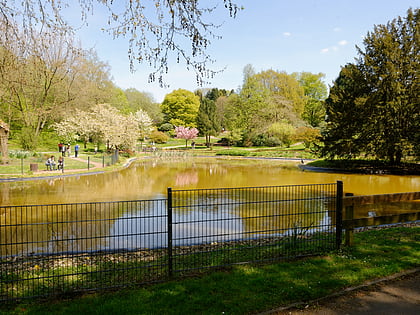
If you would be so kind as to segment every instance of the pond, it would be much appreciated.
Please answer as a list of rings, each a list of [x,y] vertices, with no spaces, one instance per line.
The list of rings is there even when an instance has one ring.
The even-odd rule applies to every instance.
[[[344,183],[344,191],[360,195],[379,194],[420,191],[420,176],[410,176],[345,174],[308,172],[300,170],[296,161],[290,162],[282,160],[219,158],[203,158],[163,159],[149,158],[134,163],[128,168],[115,172],[84,176],[61,177],[39,180],[8,182],[0,182],[0,201],[2,206],[13,205],[34,205],[84,203],[110,201],[133,200],[153,200],[165,198],[168,186],[174,189],[199,189],[321,184],[335,183],[338,179]],[[65,207],[50,207],[38,212],[28,208],[24,211],[0,210],[1,235],[3,240],[9,240],[0,247],[0,257],[6,253],[38,252],[43,253],[55,251],[56,244],[66,248],[68,235],[74,235],[78,241],[71,237],[72,248],[82,251],[102,249],[135,248],[139,246],[148,248],[165,246],[166,240],[159,231],[163,231],[166,227],[164,221],[159,221],[165,211],[165,206],[155,207],[155,202],[151,206],[137,207],[122,211],[118,205],[106,212],[102,209],[90,210],[89,205],[81,205],[68,212]],[[219,200],[211,211],[189,209],[188,217],[200,216],[209,222],[223,217],[224,222],[235,222],[235,225],[217,226],[222,234],[231,233],[239,235],[250,232],[252,228],[258,230],[264,225],[273,223],[242,219],[258,213],[259,209],[248,209],[219,207]],[[379,204],[354,209],[356,217],[376,216],[415,211],[420,211],[420,202],[409,202],[405,203]],[[316,215],[299,216],[298,222],[317,222],[320,226],[335,219],[324,204],[296,206],[289,202],[289,206],[301,209],[308,207],[320,209]],[[205,227],[201,224],[188,226],[184,224],[176,226],[183,233],[190,233],[194,239],[199,233],[208,241],[214,240],[201,233],[207,229],[210,233],[214,233],[214,227]],[[273,229],[287,232],[294,226],[277,222]],[[73,218],[70,222],[51,225],[52,220],[60,217],[63,223],[67,220],[62,216],[65,212]],[[30,241],[25,238],[30,236],[36,239],[37,247],[29,246]],[[136,236],[129,238],[120,235],[137,235],[140,231],[148,236],[140,238]],[[175,218],[182,221],[186,213],[174,213]],[[283,210],[272,208],[273,214]],[[219,242],[221,237],[215,237]],[[17,246],[8,244],[22,244]]]
[[[0,205],[28,205],[95,202],[100,201],[111,201],[153,199],[165,196],[167,187],[175,189],[193,189],[270,186],[334,183],[339,180],[344,182],[344,191],[360,195],[379,194],[420,191],[420,176],[373,175],[357,174],[320,173],[299,170],[297,161],[290,161],[267,159],[203,158],[176,158],[170,159],[147,159],[136,162],[122,171],[85,176],[59,177],[49,179],[11,182],[0,182]],[[386,207],[377,206],[378,216],[387,213]],[[409,203],[409,208],[413,207],[413,203]]]

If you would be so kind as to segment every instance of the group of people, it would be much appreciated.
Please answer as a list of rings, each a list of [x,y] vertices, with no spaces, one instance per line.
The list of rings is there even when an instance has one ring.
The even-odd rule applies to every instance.
[[[71,148],[70,144],[66,144],[60,143],[58,145],[58,152],[62,154],[63,157],[66,156],[66,152],[68,157],[69,156],[71,155]],[[78,157],[79,147],[79,146],[77,143],[74,147],[75,155],[76,159]]]
[[[47,170],[56,170],[56,166],[57,166],[57,170],[63,170],[64,168],[64,160],[63,156],[60,156],[56,164],[55,158],[52,154],[47,160],[45,164],[46,164],[47,168]]]
[[[61,155],[58,160],[57,163],[53,154],[47,160],[45,164],[47,166],[47,170],[63,170],[64,168],[64,158],[67,152],[67,156],[70,156],[71,152],[71,149],[70,144],[66,144],[68,145],[61,143],[58,144],[58,150]],[[77,143],[74,147],[74,151],[76,159],[78,156],[79,148],[80,148],[78,144]]]

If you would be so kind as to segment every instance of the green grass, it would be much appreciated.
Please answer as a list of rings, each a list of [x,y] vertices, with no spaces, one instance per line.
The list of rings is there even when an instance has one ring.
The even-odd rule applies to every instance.
[[[25,302],[15,305],[3,306],[0,312],[11,314],[43,314],[47,313],[56,314],[220,314],[245,314],[259,312],[301,301],[307,301],[325,296],[343,288],[358,285],[364,282],[420,266],[420,228],[396,228],[363,232],[355,235],[355,246],[320,257],[315,257],[266,265],[242,265],[197,276],[175,280],[165,283],[107,293],[88,294],[84,296],[66,300]]]

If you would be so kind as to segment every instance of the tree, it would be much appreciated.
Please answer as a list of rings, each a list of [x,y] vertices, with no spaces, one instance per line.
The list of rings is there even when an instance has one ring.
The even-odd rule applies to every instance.
[[[300,119],[304,109],[305,98],[303,89],[297,80],[293,76],[288,74],[285,72],[280,72],[272,70],[266,70],[268,71],[263,71],[255,75],[255,78],[261,83],[263,87],[269,90],[272,98],[271,103],[272,105],[267,114],[273,118],[276,122],[280,119],[286,119],[295,124]],[[292,118],[294,116],[297,118]]]
[[[206,146],[210,148],[211,142],[211,138],[209,137],[216,135],[220,130],[220,125],[217,114],[216,109],[216,104],[214,100],[208,98],[207,96],[210,92],[205,95],[201,100],[199,110],[197,118],[197,125],[201,133],[205,136],[206,140]],[[212,92],[211,96],[215,98],[215,92]]]
[[[295,132],[295,133],[294,137],[295,141],[299,141],[303,142],[306,149],[308,149],[313,145],[319,141],[321,135],[319,129],[306,127],[302,126],[304,127],[299,127]]]
[[[328,95],[327,87],[322,80],[325,76],[325,74],[319,73],[320,74],[315,74],[308,72],[302,72],[300,73],[293,73],[293,75],[299,83],[303,88],[305,97],[305,102],[304,109],[302,114],[302,118],[313,127],[318,127],[324,121],[325,117],[325,109],[324,102]]]
[[[363,73],[355,64],[348,64],[342,68],[338,77],[331,88],[329,96],[325,101],[326,111],[326,125],[322,132],[322,141],[324,144],[321,148],[321,154],[326,157],[331,159],[338,157],[351,158],[357,156],[362,152],[364,144],[368,140],[363,138],[369,135],[364,132],[363,128],[370,115],[369,111],[365,106],[367,96],[369,92]]]
[[[269,126],[268,131],[267,131],[269,135],[279,139],[282,144],[288,147],[292,144],[292,139],[295,133],[295,129],[291,124],[286,121],[282,121],[280,122],[276,122]]]
[[[150,135],[153,130],[153,121],[145,111],[141,109],[140,109],[134,114],[129,114],[134,116],[133,120],[137,123],[138,131],[138,139],[142,140],[143,142],[145,138]]]
[[[190,140],[196,138],[199,132],[196,128],[192,128],[180,126],[179,126],[175,128],[176,137],[179,139],[185,139],[186,141],[186,149],[187,147],[188,140]]]
[[[124,91],[127,98],[131,112],[135,112],[141,109],[147,113],[153,121],[155,125],[161,123],[163,118],[162,115],[159,104],[154,101],[153,97],[150,93],[146,92],[141,92],[133,88],[130,88]]]
[[[327,126],[323,136],[324,144],[323,155],[331,157],[335,155],[342,157],[357,156],[362,154],[381,159],[386,159],[392,163],[400,163],[403,157],[409,154],[419,154],[415,149],[419,147],[420,113],[420,92],[419,88],[420,52],[420,9],[413,10],[409,9],[405,19],[399,17],[385,25],[375,26],[374,31],[369,33],[364,40],[365,49],[358,48],[359,56],[356,65],[350,64],[343,69],[335,83],[326,102],[328,119]]]
[[[0,37],[2,64],[0,68],[0,89],[2,96],[2,107],[6,104],[8,115],[12,114],[15,121],[19,123],[22,148],[30,150],[35,148],[39,135],[49,120],[56,119],[61,112],[61,108],[66,107],[70,103],[72,95],[70,90],[74,80],[74,67],[81,53],[81,49],[74,45],[71,37],[64,33],[54,33],[41,30],[30,34],[23,33],[17,28],[7,27],[3,24],[0,25],[3,30],[8,29],[9,33],[2,33]]]
[[[231,17],[235,17],[240,8],[231,0],[217,0],[225,6],[210,6],[195,0],[157,0],[151,1],[137,0],[123,1],[101,0],[84,0],[79,2],[82,21],[87,23],[89,15],[104,8],[108,11],[108,16],[104,20],[103,30],[115,37],[128,37],[128,56],[133,70],[135,61],[149,65],[154,69],[149,76],[150,81],[158,80],[159,84],[164,85],[163,77],[168,71],[169,59],[184,61],[187,68],[191,68],[195,71],[198,83],[202,83],[217,72],[207,68],[207,64],[213,62],[207,51],[213,39],[221,38],[214,32],[219,28],[220,24],[210,22],[217,10],[227,11]],[[58,31],[69,30],[70,26],[66,21],[64,14],[65,8],[70,6],[74,7],[74,1],[66,0],[48,0],[44,1],[26,0],[9,0],[0,2],[1,17],[6,25],[11,26],[17,21],[22,23],[28,33],[37,28],[52,28]],[[185,42],[190,44],[190,49],[186,48]]]
[[[169,123],[175,126],[196,127],[197,116],[200,104],[200,98],[192,92],[182,89],[178,89],[166,95],[164,100],[161,105],[161,109],[164,116],[164,122]]]

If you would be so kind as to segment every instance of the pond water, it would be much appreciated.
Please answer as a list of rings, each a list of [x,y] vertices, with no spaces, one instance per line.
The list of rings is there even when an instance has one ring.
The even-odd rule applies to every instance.
[[[165,198],[168,186],[174,189],[198,189],[320,184],[334,183],[339,180],[343,182],[345,192],[350,192],[356,195],[365,195],[420,191],[420,176],[369,175],[355,174],[320,173],[299,170],[298,162],[288,162],[283,160],[218,158],[155,159],[149,158],[134,163],[126,169],[116,172],[84,176],[61,177],[39,180],[8,182],[0,182],[0,206],[82,203],[129,200],[151,200]],[[24,252],[51,252],[56,243],[66,247],[65,239],[74,234],[82,241],[72,242],[72,247],[79,251],[102,249],[153,247],[165,246],[166,239],[156,231],[165,229],[165,221],[157,221],[156,217],[161,216],[165,210],[164,206],[156,208],[154,203],[149,207],[139,207],[122,211],[118,206],[106,213],[99,209],[92,212],[83,210],[83,204],[68,215],[79,218],[73,222],[56,224],[54,231],[51,225],[43,223],[63,215],[64,208],[47,208],[37,214],[29,208],[24,212],[0,209],[1,238],[6,241],[0,248],[0,257],[7,253],[18,254]],[[216,227],[219,231],[238,234],[245,233],[253,226],[258,230],[261,226],[273,223],[243,219],[259,209],[248,209],[219,207],[219,200],[210,211],[198,210],[207,222],[222,216],[236,224]],[[381,204],[354,209],[356,217],[393,214],[420,210],[420,202]],[[299,222],[331,222],[334,218],[325,205],[316,205],[320,210],[316,216],[299,217]],[[212,226],[184,225],[177,226],[184,233],[190,233],[194,237],[198,234],[208,241],[213,241],[202,232],[207,229],[210,234],[216,229]],[[154,237],[118,237],[127,234],[137,235],[140,230],[145,233],[153,232]],[[280,229],[288,233],[292,223],[276,223],[275,229]],[[28,234],[37,239],[37,248],[29,247]],[[182,221],[185,213],[180,212],[173,215]],[[19,222],[28,222],[27,227],[20,227]],[[151,215],[150,219],[141,218],[144,214]],[[187,216],[195,217],[194,209]],[[92,237],[97,239],[97,244],[91,241]],[[8,246],[12,243],[22,245]],[[282,210],[277,207],[273,212]]]
[[[343,181],[345,192],[350,192],[356,195],[365,195],[420,191],[420,176],[373,175],[357,174],[322,173],[303,171],[298,168],[298,162],[289,162],[281,160],[253,159],[191,158],[175,159],[169,160],[165,159],[147,159],[134,163],[129,167],[121,171],[86,176],[58,177],[52,179],[8,182],[0,182],[0,205],[27,205],[108,201],[153,199],[165,196],[167,187],[175,189],[192,189],[297,185],[334,183],[338,180]],[[377,210],[385,211],[380,206]]]

